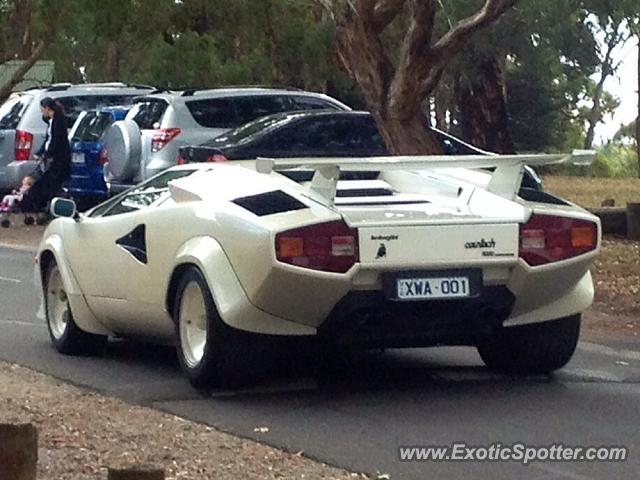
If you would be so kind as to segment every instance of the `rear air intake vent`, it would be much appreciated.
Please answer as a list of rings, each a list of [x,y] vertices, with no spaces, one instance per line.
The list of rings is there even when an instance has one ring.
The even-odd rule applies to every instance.
[[[281,191],[274,191],[236,199],[232,202],[258,216],[263,216],[308,208],[308,206],[289,195]]]

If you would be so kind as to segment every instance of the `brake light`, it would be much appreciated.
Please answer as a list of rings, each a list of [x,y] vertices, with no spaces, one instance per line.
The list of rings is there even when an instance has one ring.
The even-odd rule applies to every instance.
[[[321,223],[276,234],[276,256],[279,261],[305,268],[337,273],[345,273],[359,260],[358,249],[358,234],[356,229],[352,229],[340,221]]]
[[[229,160],[224,156],[225,155],[220,154],[215,154],[207,157],[207,163],[216,163],[225,162]]]
[[[30,157],[33,144],[33,135],[29,132],[24,131],[20,130],[16,130],[15,137],[15,153],[15,160],[20,161],[27,161]]]
[[[108,155],[107,150],[108,149],[104,148],[100,151],[98,160],[100,165],[103,166],[107,163],[108,163]]]
[[[520,257],[532,266],[537,266],[574,257],[596,249],[598,240],[598,229],[597,224],[591,221],[544,215],[533,215],[527,223],[520,226]]]
[[[167,128],[163,129],[158,129],[154,131],[151,144],[151,151],[154,153],[159,151],[165,147],[169,143],[181,133],[181,129],[177,128]]]

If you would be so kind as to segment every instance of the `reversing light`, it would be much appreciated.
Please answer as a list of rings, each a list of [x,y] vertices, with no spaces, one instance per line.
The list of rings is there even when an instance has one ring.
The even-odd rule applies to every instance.
[[[526,224],[520,226],[520,251],[519,256],[531,266],[538,266],[575,257],[596,249],[598,241],[598,228],[595,222],[556,216],[535,214]]]
[[[152,137],[151,148],[152,153],[158,152],[162,149],[175,138],[181,133],[181,129],[177,128],[166,128],[162,129],[156,129],[154,132]]]
[[[281,262],[305,268],[337,273],[346,273],[358,260],[358,237],[357,230],[350,228],[342,221],[337,221],[312,225],[279,233],[276,236],[276,257]]]

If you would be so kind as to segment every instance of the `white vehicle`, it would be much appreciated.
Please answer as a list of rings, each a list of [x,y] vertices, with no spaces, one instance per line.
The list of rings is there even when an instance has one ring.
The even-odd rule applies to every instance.
[[[36,276],[44,295],[42,309],[54,346],[62,353],[75,354],[100,347],[109,336],[140,337],[176,344],[183,369],[195,387],[224,383],[234,375],[236,365],[258,348],[266,336],[318,337],[339,346],[408,347],[449,344],[476,346],[489,368],[519,373],[550,372],[566,364],[574,352],[579,334],[581,313],[591,305],[594,291],[589,268],[599,250],[601,237],[599,219],[579,207],[542,192],[534,202],[517,196],[524,166],[571,160],[586,154],[573,155],[384,157],[357,159],[285,159],[185,165],[174,167],[79,216],[70,200],[56,199],[51,208],[58,218],[49,225],[37,252]],[[300,180],[300,169],[315,171],[311,181]],[[492,173],[480,167],[496,167]]]

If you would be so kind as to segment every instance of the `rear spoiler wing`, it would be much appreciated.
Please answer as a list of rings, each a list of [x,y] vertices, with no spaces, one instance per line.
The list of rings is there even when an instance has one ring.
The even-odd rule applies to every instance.
[[[576,150],[569,154],[482,155],[466,155],[460,156],[444,155],[422,156],[397,156],[354,158],[292,158],[282,159],[258,158],[255,162],[255,168],[259,173],[270,174],[275,171],[300,168],[316,170],[310,186],[310,194],[322,203],[332,205],[335,199],[338,179],[341,171],[363,171],[418,170],[495,168],[487,187],[487,191],[508,199],[513,199],[519,191],[525,165],[537,166],[561,164],[590,165],[595,157],[595,152],[590,150]]]

